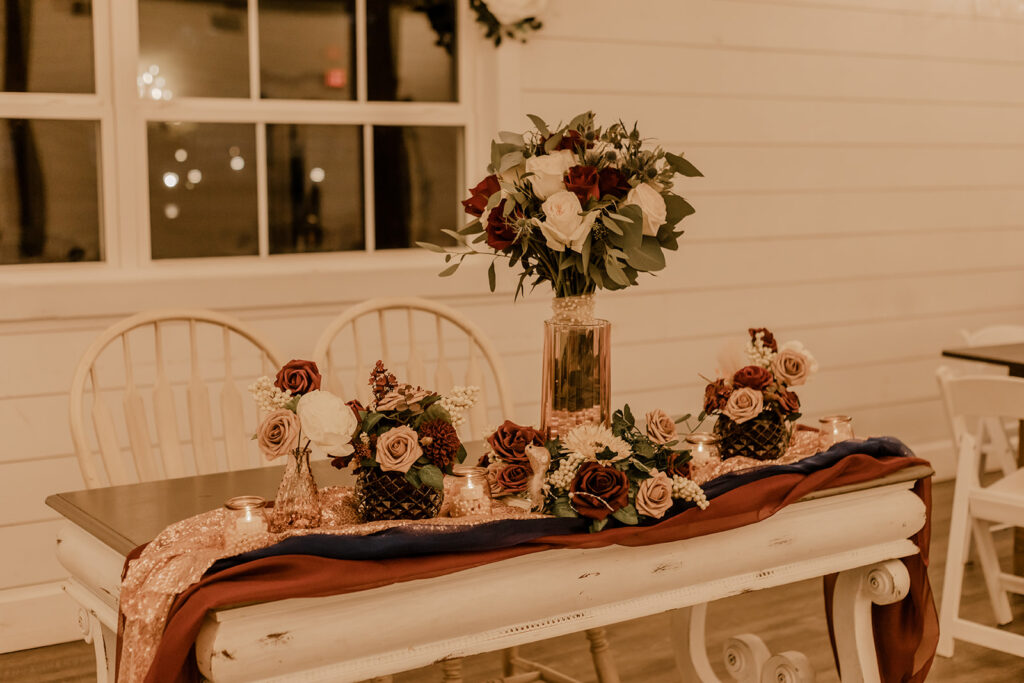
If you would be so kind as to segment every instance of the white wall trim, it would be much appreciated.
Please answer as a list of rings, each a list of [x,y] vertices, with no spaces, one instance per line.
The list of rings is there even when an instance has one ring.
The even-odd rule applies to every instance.
[[[0,653],[10,652],[82,639],[82,633],[77,620],[78,606],[63,592],[60,581],[0,590]]]

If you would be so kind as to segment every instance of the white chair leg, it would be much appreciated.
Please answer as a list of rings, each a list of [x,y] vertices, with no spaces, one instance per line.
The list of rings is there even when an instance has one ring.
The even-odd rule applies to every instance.
[[[598,683],[621,683],[616,667],[613,654],[610,649],[604,627],[586,630],[586,635],[590,643],[591,653],[597,677]]]
[[[983,520],[972,519],[972,530],[989,598],[998,624],[1003,625],[1010,623],[1013,618],[1007,592],[1002,588],[1000,578],[1001,570],[989,523]]]
[[[954,626],[959,617],[959,609],[965,565],[968,558],[967,552],[971,542],[971,526],[968,522],[969,516],[969,489],[977,476],[964,452],[960,452],[951,517],[949,541],[940,608],[940,617],[939,640],[937,646],[937,654],[944,657],[952,657],[954,652]]]

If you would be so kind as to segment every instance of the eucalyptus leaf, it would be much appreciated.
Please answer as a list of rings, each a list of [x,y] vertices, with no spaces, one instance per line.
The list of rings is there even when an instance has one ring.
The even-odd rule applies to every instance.
[[[413,485],[413,487],[417,489],[420,488],[422,482],[420,478],[415,469],[411,469],[405,473],[405,477],[409,483]]]
[[[639,520],[638,514],[636,508],[631,504],[629,504],[612,513],[613,517],[620,522],[627,525],[634,525],[638,524]]]
[[[563,133],[557,133],[547,139],[544,144],[544,148],[545,152],[549,154],[553,152],[561,142],[563,137]]]
[[[692,164],[687,160],[680,156],[670,153],[666,153],[665,158],[666,160],[676,172],[688,177],[703,177],[703,174]]]
[[[514,151],[506,154],[502,157],[498,168],[499,172],[504,172],[514,168],[525,162],[525,159],[521,151]]]
[[[444,488],[443,484],[444,476],[441,470],[433,464],[423,466],[419,470],[419,477],[423,483],[439,491],[443,492]]]
[[[499,131],[498,136],[502,143],[524,146],[524,139],[522,134],[508,131]]]
[[[607,518],[599,520],[595,520],[591,523],[590,528],[590,532],[594,533],[598,532],[604,529],[608,522]]]
[[[537,129],[542,135],[547,136],[551,134],[545,122],[541,118],[537,116],[532,114],[527,114],[528,117]]]
[[[495,262],[492,260],[487,272],[488,278],[489,288],[492,293],[496,290],[496,281]]]
[[[457,270],[461,264],[461,260],[460,262],[455,263],[441,271],[439,274],[440,277],[447,277],[453,275]]]
[[[447,252],[446,248],[427,242],[421,242],[417,241],[415,244],[420,247],[432,252],[439,253],[445,253]]]
[[[642,240],[640,247],[636,249],[629,250],[628,255],[628,261],[630,265],[638,270],[649,272],[661,270],[665,267],[666,263],[664,254],[662,249],[656,238],[645,236]]]

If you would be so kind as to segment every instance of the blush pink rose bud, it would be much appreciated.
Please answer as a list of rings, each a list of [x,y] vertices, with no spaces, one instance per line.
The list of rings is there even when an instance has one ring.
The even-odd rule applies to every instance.
[[[655,443],[663,445],[677,438],[677,429],[674,420],[662,410],[657,409],[646,414],[646,432],[648,437]]]
[[[724,415],[738,424],[745,422],[758,416],[763,410],[763,396],[762,392],[745,387],[734,389],[722,411]]]
[[[785,384],[791,386],[799,386],[805,383],[810,373],[810,365],[806,355],[797,350],[783,348],[773,358],[771,362],[772,369],[776,376]]]
[[[418,442],[418,435],[412,428],[403,425],[389,430],[379,436],[376,445],[376,459],[382,470],[406,473],[422,454],[422,449]]]
[[[284,409],[279,409],[268,414],[259,426],[257,433],[257,440],[259,449],[268,460],[272,460],[296,450],[299,446],[300,428],[300,422],[298,417],[294,412]]]
[[[635,506],[638,513],[657,519],[661,519],[672,505],[672,480],[664,473],[651,469],[649,478],[642,481],[639,485],[635,500]]]

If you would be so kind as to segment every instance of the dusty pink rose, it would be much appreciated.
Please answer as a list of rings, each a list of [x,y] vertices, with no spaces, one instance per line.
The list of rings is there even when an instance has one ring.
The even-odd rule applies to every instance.
[[[672,481],[667,474],[651,469],[649,478],[642,481],[639,485],[635,500],[635,506],[638,513],[657,519],[661,519],[672,505]]]
[[[746,387],[742,387],[734,390],[730,396],[726,405],[722,411],[724,415],[738,424],[745,422],[758,416],[763,411],[763,396],[762,392]]]
[[[811,371],[810,363],[807,356],[800,351],[790,348],[783,348],[773,358],[771,362],[772,370],[781,382],[790,386],[798,386],[805,383]]]
[[[391,429],[379,435],[376,446],[376,459],[382,470],[406,473],[423,453],[419,442],[417,433],[410,427],[403,425]]]
[[[299,418],[294,412],[284,409],[279,409],[268,414],[259,426],[257,433],[258,447],[267,459],[271,460],[291,452],[298,448],[301,427]]]
[[[662,410],[657,409],[646,414],[646,432],[648,437],[655,443],[663,445],[677,438],[677,431],[675,421]]]
[[[401,385],[381,398],[375,405],[375,411],[416,409],[422,400],[432,395],[431,391],[405,384],[407,385]]]

